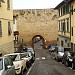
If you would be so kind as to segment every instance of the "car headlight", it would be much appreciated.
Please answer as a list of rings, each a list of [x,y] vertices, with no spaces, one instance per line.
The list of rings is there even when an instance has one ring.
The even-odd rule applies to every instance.
[[[17,63],[15,66],[16,69],[20,67],[19,63],[18,65]]]

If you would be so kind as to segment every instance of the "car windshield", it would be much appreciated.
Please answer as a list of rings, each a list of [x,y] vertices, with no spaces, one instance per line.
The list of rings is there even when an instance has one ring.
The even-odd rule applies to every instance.
[[[4,59],[0,58],[0,70],[4,69],[3,68],[3,60]]]
[[[63,47],[59,47],[58,50],[60,52],[64,52],[64,48]]]
[[[29,55],[27,54],[29,53],[23,53],[25,54],[21,54],[21,58],[23,58]]]
[[[20,60],[20,58],[18,54],[16,55],[9,55],[12,61],[16,61]]]

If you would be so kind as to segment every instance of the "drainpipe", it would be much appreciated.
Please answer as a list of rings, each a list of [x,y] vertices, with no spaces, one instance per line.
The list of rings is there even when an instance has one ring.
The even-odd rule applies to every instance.
[[[70,42],[71,40],[71,9],[70,11]],[[71,3],[70,6],[71,8]]]

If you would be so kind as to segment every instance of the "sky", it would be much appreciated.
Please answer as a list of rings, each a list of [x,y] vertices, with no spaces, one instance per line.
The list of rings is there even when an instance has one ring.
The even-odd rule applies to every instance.
[[[50,8],[54,8],[63,0],[13,0],[13,9],[43,9]]]

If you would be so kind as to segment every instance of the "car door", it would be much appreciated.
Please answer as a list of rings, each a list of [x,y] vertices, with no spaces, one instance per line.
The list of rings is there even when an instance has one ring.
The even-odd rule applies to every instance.
[[[13,61],[9,58],[8,57],[9,64],[11,67],[9,69],[9,74],[11,75],[15,75],[15,66],[13,65]]]
[[[15,75],[15,70],[13,65],[12,67],[12,65],[9,58],[5,58],[4,60],[5,70],[6,75]],[[8,67],[9,65],[9,69]]]

